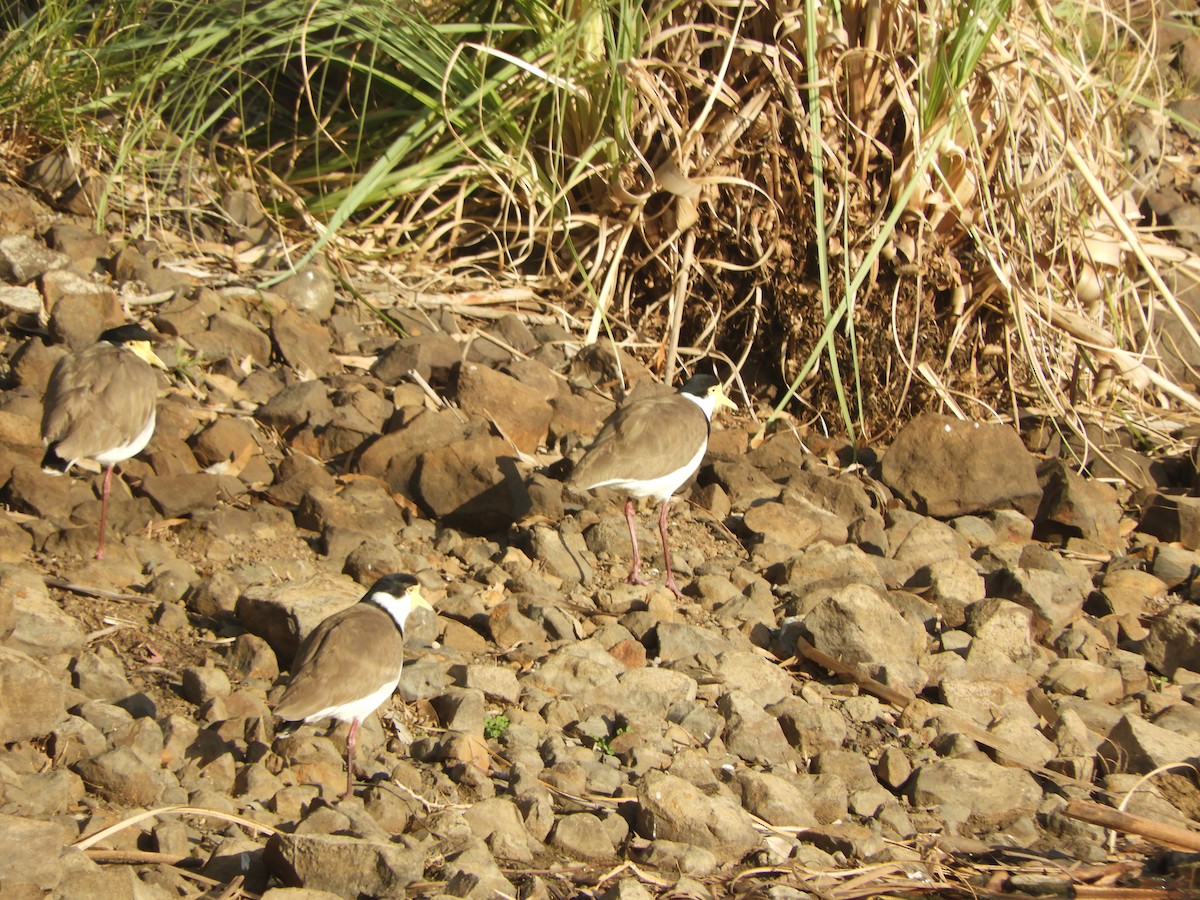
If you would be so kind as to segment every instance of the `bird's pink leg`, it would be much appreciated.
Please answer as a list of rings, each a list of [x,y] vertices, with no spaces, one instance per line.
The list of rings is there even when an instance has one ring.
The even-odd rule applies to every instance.
[[[102,500],[99,528],[99,538],[98,547],[94,558],[100,560],[104,558],[104,542],[107,520],[107,506],[109,499],[113,474],[113,465],[106,466],[102,487],[101,502]]]
[[[353,793],[354,775],[354,763],[357,734],[360,723],[359,719],[353,719],[351,723],[347,737],[347,785],[344,797],[348,797]]]
[[[632,545],[632,566],[626,580],[630,583],[637,584],[647,584],[646,580],[640,576],[640,557],[636,532],[636,515],[634,499],[630,496],[625,503],[625,512]]]
[[[674,580],[667,534],[668,522],[668,500],[662,501],[659,520],[659,527],[662,543],[664,562],[667,575],[666,586],[678,598],[683,597]]]

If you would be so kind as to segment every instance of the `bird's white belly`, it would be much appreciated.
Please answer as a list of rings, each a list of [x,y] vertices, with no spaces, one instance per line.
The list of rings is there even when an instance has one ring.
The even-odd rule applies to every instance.
[[[97,463],[105,466],[115,464],[131,458],[136,455],[147,446],[154,432],[156,423],[156,414],[153,408],[146,424],[140,433],[130,441],[117,447],[97,453],[93,458]]]
[[[655,479],[645,480],[633,478],[616,478],[588,486],[587,490],[604,487],[611,487],[624,490],[632,497],[652,497],[661,501],[669,499],[688,479],[699,466],[707,450],[707,441],[705,441],[690,460],[679,469]]]
[[[315,722],[328,718],[332,718],[341,721],[361,721],[382,705],[394,692],[399,682],[399,675],[397,678],[382,686],[374,692],[358,700],[336,706],[327,707],[305,717],[304,721],[310,723]]]

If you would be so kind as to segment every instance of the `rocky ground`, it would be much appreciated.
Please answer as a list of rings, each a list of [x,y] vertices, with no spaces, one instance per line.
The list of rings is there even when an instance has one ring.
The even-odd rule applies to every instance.
[[[685,595],[623,583],[629,552],[620,496],[571,497],[560,482],[620,393],[612,348],[587,346],[529,297],[417,294],[364,270],[354,287],[405,331],[403,338],[317,269],[260,293],[238,274],[263,232],[241,196],[224,198],[232,224],[199,251],[92,236],[83,224],[12,189],[0,191],[4,385],[0,418],[0,891],[6,898],[507,896],[859,898],[880,895],[1001,896],[1158,886],[1160,896],[1195,896],[1198,875],[1191,834],[1200,799],[1191,765],[1200,754],[1200,501],[1190,496],[1192,460],[1143,456],[1126,435],[1094,435],[1106,449],[1077,474],[1082,448],[1050,427],[975,426],[932,414],[911,421],[887,449],[859,451],[785,427],[752,450],[747,410],[716,422],[707,461],[672,513],[676,571]],[[153,325],[173,373],[163,380],[157,433],[114,490],[107,559],[96,561],[98,477],[48,475],[38,468],[40,401],[54,361],[131,317]],[[360,733],[358,787],[343,800],[345,729],[307,728],[277,739],[270,711],[302,635],[386,572],[416,574],[438,613],[411,619],[402,689]],[[1159,829],[1159,843],[1102,829],[1086,802],[1124,809]],[[640,538],[650,564],[660,564],[653,514],[643,508]],[[620,356],[631,392],[656,389],[641,364]]]

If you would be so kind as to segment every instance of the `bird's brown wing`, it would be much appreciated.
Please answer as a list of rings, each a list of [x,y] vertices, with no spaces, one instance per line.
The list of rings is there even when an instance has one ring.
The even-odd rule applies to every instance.
[[[45,441],[58,444],[57,453],[64,461],[93,458],[95,454],[129,443],[144,430],[156,405],[158,389],[157,377],[152,367],[133,354],[115,346],[100,344],[61,359],[53,370],[44,400],[41,434]]]
[[[707,441],[709,424],[702,410],[695,404],[677,394],[664,394],[639,399],[617,409],[605,422],[596,438],[576,467],[570,479],[571,486],[585,490],[606,482],[629,479],[647,480],[659,478],[674,472],[693,458],[698,447]]]
[[[356,701],[399,676],[403,661],[403,638],[388,614],[374,607],[357,604],[340,611],[323,620],[302,644],[292,668],[291,680],[275,709],[275,714],[286,721],[302,720],[324,709]]]

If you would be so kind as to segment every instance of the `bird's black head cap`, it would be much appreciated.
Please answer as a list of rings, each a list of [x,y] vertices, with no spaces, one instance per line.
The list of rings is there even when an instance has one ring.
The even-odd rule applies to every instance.
[[[140,325],[132,323],[106,330],[100,336],[98,340],[118,345],[136,341],[144,341],[151,342],[155,339],[152,334]]]
[[[369,600],[374,594],[385,593],[399,598],[410,588],[419,584],[418,580],[410,574],[392,573],[378,579],[363,598],[363,600]]]
[[[699,397],[703,397],[714,386],[720,383],[718,378],[710,374],[704,373],[700,373],[693,376],[679,388],[679,393],[684,393]]]

